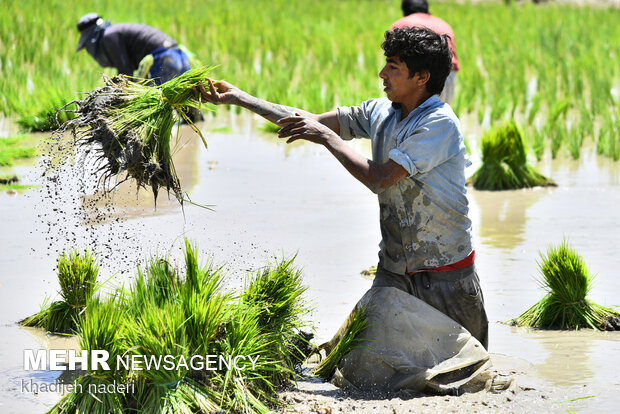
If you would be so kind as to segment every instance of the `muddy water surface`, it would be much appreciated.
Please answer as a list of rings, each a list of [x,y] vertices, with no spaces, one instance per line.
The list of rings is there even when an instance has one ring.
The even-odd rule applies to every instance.
[[[55,183],[37,167],[19,167],[24,181],[42,185],[39,189],[16,195],[0,194],[0,412],[42,412],[59,398],[57,394],[23,392],[21,381],[55,381],[56,373],[23,371],[23,349],[77,347],[71,339],[46,336],[37,330],[20,328],[14,322],[37,311],[46,294],[53,297],[58,288],[54,269],[58,251],[73,247],[94,249],[101,260],[100,280],[111,278],[109,283],[126,283],[133,278],[136,264],[157,253],[179,259],[184,236],[192,240],[217,263],[226,264],[230,288],[240,287],[246,271],[256,269],[275,257],[297,255],[296,264],[303,268],[309,297],[314,302],[318,341],[329,339],[371,283],[358,272],[376,263],[379,238],[378,208],[375,196],[353,178],[321,147],[307,144],[285,145],[272,135],[258,132],[259,120],[226,112],[204,126],[209,146],[206,150],[190,130],[181,129],[181,147],[174,159],[183,186],[196,204],[211,205],[212,211],[186,203],[184,207],[160,194],[155,211],[151,194],[124,183],[116,189],[113,199],[107,199],[93,186],[87,159],[69,157],[75,166],[86,165],[85,174],[68,161],[59,165]],[[479,269],[490,321],[490,351],[503,369],[527,372],[531,386],[561,387],[575,398],[591,397],[557,405],[583,412],[619,412],[616,394],[620,388],[620,370],[616,369],[620,346],[620,333],[574,332],[545,332],[513,327],[501,323],[518,315],[543,296],[536,281],[538,252],[567,237],[598,276],[590,297],[601,304],[620,305],[620,258],[618,254],[620,213],[620,163],[597,157],[586,148],[580,160],[544,160],[536,166],[557,181],[558,188],[491,193],[469,190],[469,195]],[[232,125],[232,133],[209,132],[215,127]],[[368,152],[363,143],[355,143],[358,150]]]

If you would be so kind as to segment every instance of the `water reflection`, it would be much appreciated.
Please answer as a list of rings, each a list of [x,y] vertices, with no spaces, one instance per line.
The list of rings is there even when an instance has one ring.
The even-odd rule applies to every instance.
[[[602,340],[613,340],[617,335],[589,330],[575,331],[558,331],[528,330],[524,336],[541,345],[545,355],[543,363],[533,364],[538,376],[557,386],[566,386],[579,385],[591,383],[596,373],[596,365],[592,359],[593,352]]]
[[[545,189],[529,189],[506,191],[479,191],[469,187],[468,193],[475,202],[480,211],[480,220],[478,226],[479,235],[482,243],[494,248],[511,250],[525,241],[524,234],[527,222],[527,210],[539,200],[542,195],[553,190]]]
[[[612,159],[607,157],[597,156],[596,159],[596,165],[592,168],[598,171],[606,171],[608,175],[609,179],[608,183],[612,186],[616,186],[620,185],[620,161],[615,161]]]

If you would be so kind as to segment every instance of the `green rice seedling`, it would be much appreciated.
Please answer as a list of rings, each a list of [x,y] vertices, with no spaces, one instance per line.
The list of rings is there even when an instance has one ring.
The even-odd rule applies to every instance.
[[[21,325],[41,327],[52,333],[70,334],[75,332],[79,320],[87,304],[91,299],[99,287],[96,281],[99,269],[98,263],[93,254],[87,251],[81,254],[75,251],[67,253],[62,253],[58,261],[58,275],[61,300],[50,303],[44,303],[39,313],[20,321]]]
[[[56,91],[43,91],[44,96],[46,95],[47,99],[44,106],[37,110],[34,114],[30,112],[24,113],[16,120],[17,124],[25,131],[52,131],[58,128],[64,123],[76,117],[73,112],[58,109],[62,108],[73,109],[68,103],[72,100],[62,96]]]
[[[210,263],[202,267],[198,263],[198,250],[196,245],[192,245],[189,241],[185,239],[185,260],[186,270],[185,283],[180,292],[180,303],[185,313],[189,347],[193,354],[208,354],[209,346],[221,332],[222,326],[225,322],[227,315],[227,305],[232,299],[230,294],[221,292],[222,276],[222,267],[217,268]]]
[[[580,122],[579,124],[584,136],[594,136],[594,126],[593,117],[590,111],[583,105],[580,109]]]
[[[587,299],[587,295],[591,288],[595,277],[589,271],[582,257],[564,240],[560,245],[549,247],[545,255],[541,254],[541,260],[538,265],[543,278],[539,280],[541,287],[548,292],[542,299],[511,322],[519,325],[553,329],[568,329],[591,328],[597,330],[620,329],[620,313],[608,308],[603,307]]]
[[[81,413],[85,412],[97,414],[118,413],[124,413],[125,395],[121,393],[107,392],[101,388],[115,381],[125,382],[129,381],[127,372],[120,370],[107,370],[102,367],[95,368],[88,366],[88,374],[76,380],[76,388],[71,392],[65,395],[49,412],[55,414]],[[104,302],[97,298],[93,298],[88,303],[84,317],[79,322],[78,334],[80,339],[80,348],[87,351],[100,350],[106,350],[109,354],[109,361],[114,361],[126,352],[121,339],[123,334],[123,325],[126,316],[114,298]]]
[[[580,151],[583,141],[583,137],[584,131],[579,127],[574,127],[568,130],[567,139],[568,148],[572,158],[576,160],[580,158]]]
[[[600,127],[597,142],[597,151],[599,154],[607,156],[617,161],[620,157],[620,138],[618,132],[618,126],[615,115],[606,115]]]
[[[105,79],[107,85],[95,89],[83,100],[71,102],[77,104],[76,118],[65,123],[61,132],[70,127],[78,142],[85,145],[98,144],[99,160],[104,161],[102,180],[106,182],[123,172],[127,173],[126,179],[133,178],[140,187],[150,186],[156,200],[159,188],[165,188],[168,192],[172,191],[179,201],[183,201],[184,197],[172,159],[171,138],[173,126],[183,118],[201,138],[206,147],[206,142],[200,131],[185,113],[187,107],[201,109],[201,104],[194,99],[194,87],[207,76],[211,68],[200,67],[192,69],[158,87],[151,87],[145,82],[134,82],[123,76]]]
[[[301,271],[293,267],[293,259],[288,260],[284,259],[259,271],[252,277],[246,280],[246,285],[241,297],[241,303],[259,310],[259,323],[263,332],[270,334],[274,340],[274,358],[283,360],[292,369],[298,368],[313,350],[309,342],[313,335],[300,330],[307,324],[304,320],[310,309],[302,297],[308,287],[302,285]]]
[[[567,135],[566,126],[563,124],[560,125],[554,124],[547,126],[547,136],[551,138],[550,148],[551,154],[552,159],[555,159],[562,145],[567,139]]]
[[[272,333],[264,331],[261,321],[262,309],[238,303],[229,308],[229,317],[224,329],[224,335],[212,348],[221,355],[234,357],[240,355],[252,358],[255,363],[251,367],[251,361],[244,360],[242,370],[238,370],[233,367],[228,368],[217,377],[211,379],[222,397],[220,405],[228,407],[234,412],[256,412],[260,413],[269,411],[265,403],[275,405],[279,402],[275,393],[276,388],[282,385],[281,381],[273,382],[291,373],[290,368],[279,359],[274,359],[274,347],[278,348],[275,337]]]
[[[152,257],[144,271],[138,266],[136,280],[135,284],[125,295],[126,306],[131,313],[135,315],[139,315],[143,308],[151,303],[160,306],[176,300],[181,283],[182,283],[177,271],[169,262],[166,258]]]
[[[534,120],[537,114],[540,110],[541,103],[541,99],[540,95],[535,95],[531,102],[531,106],[529,108],[527,115],[527,119],[528,125],[533,125]]]
[[[19,159],[23,159],[34,158],[36,155],[36,151],[34,147],[24,145],[23,142],[31,136],[26,135],[18,135],[8,138],[0,138],[0,166],[10,166],[14,165],[15,161]]]
[[[491,122],[497,121],[505,114],[508,109],[509,100],[504,94],[500,94],[496,100],[492,103],[491,108]]]
[[[498,127],[483,135],[481,140],[482,160],[483,165],[473,174],[469,181],[476,189],[485,190],[503,190],[555,185],[553,181],[543,176],[528,164],[525,144],[522,131],[516,121],[512,120]]]
[[[532,135],[531,133],[532,138],[531,147],[534,153],[537,160],[541,161],[544,153],[545,145],[545,133],[544,129],[533,128]]]
[[[559,150],[566,139],[567,135],[566,126],[561,120],[565,118],[567,113],[571,106],[570,100],[566,98],[557,101],[551,106],[546,125],[547,136],[551,138],[551,154],[553,159],[555,159]]]
[[[199,412],[208,412],[218,409],[217,405],[210,401],[202,387],[190,380],[191,369],[188,365],[191,357],[188,332],[186,330],[186,315],[182,308],[175,303],[169,302],[160,307],[152,303],[147,304],[142,310],[140,317],[133,323],[126,326],[124,339],[129,346],[128,353],[135,355],[144,356],[153,362],[164,356],[170,355],[174,366],[167,368],[151,366],[133,373],[143,385],[140,392],[136,394],[136,409],[141,412],[176,413],[194,413],[197,408],[201,408]],[[187,362],[184,366],[181,361]]]
[[[350,321],[343,335],[335,346],[328,353],[313,373],[327,381],[331,379],[340,361],[350,352],[361,344],[364,340],[361,336],[362,332],[366,329],[368,320],[366,309],[360,307],[354,310],[354,314],[350,316]]]

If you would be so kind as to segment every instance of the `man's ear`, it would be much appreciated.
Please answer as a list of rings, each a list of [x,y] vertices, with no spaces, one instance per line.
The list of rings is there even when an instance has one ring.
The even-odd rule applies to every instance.
[[[419,76],[418,81],[417,79],[418,86],[422,87],[423,86],[430,80],[430,71],[422,71],[417,73]]]

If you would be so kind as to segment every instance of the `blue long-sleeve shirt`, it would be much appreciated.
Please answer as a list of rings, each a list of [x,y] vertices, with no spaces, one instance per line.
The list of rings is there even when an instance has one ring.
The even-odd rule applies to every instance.
[[[432,96],[401,121],[401,109],[386,98],[372,99],[364,102],[359,106],[337,108],[341,138],[347,140],[354,138],[371,138],[372,156],[375,162],[384,163],[391,159],[406,169],[409,175],[379,194],[381,235],[380,254],[383,265],[387,270],[401,274],[455,263],[465,258],[472,252],[471,231],[471,222],[468,216],[464,169],[468,164],[465,154],[465,147],[458,119],[450,107],[436,96]]]

